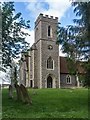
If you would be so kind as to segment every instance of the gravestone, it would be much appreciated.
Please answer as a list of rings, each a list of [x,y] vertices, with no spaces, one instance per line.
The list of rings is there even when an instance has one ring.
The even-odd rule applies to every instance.
[[[23,84],[21,84],[20,87],[20,89],[22,93],[24,101],[24,103],[27,103],[32,104],[32,102],[27,90]]]
[[[13,89],[12,85],[9,85],[9,98],[12,99],[13,97]]]

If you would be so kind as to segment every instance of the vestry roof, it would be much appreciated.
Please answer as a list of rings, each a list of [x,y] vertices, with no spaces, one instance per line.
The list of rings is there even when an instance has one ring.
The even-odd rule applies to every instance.
[[[60,55],[60,73],[65,74],[69,74],[68,62],[66,57],[61,57]],[[82,66],[83,62],[78,62],[77,68],[79,73],[82,74],[86,73],[85,72],[84,68]]]
[[[60,73],[65,73],[63,74],[68,73],[69,73],[69,70],[68,69],[66,57],[61,57],[60,55]]]

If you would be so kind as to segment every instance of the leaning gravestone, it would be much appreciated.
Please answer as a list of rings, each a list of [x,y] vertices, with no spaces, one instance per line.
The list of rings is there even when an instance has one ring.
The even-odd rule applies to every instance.
[[[21,92],[22,92],[24,103],[27,103],[32,104],[32,102],[29,95],[27,90],[23,84],[21,84],[20,87]]]
[[[12,99],[13,97],[13,89],[12,85],[9,85],[9,98]]]

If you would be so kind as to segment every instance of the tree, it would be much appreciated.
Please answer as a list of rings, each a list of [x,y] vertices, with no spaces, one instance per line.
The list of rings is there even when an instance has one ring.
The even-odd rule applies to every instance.
[[[76,64],[76,68],[77,66],[78,61],[82,60],[86,60],[87,61],[84,65],[86,73],[86,76],[85,84],[89,86],[90,86],[90,77],[87,77],[88,76],[90,76],[88,72],[89,70],[90,72],[90,67],[87,66],[90,66],[90,2],[72,2],[72,6],[74,7],[74,11],[77,17],[78,16],[79,18],[73,20],[76,25],[77,26],[73,25],[68,25],[68,26],[64,28],[65,27],[58,27],[58,40],[57,42],[62,44],[62,48],[63,52],[67,53],[67,54],[70,59],[71,60]],[[77,72],[77,69],[76,70]]]
[[[23,96],[23,99],[25,103],[29,103],[30,101],[29,96],[27,101],[24,91],[25,90],[27,92],[26,88],[23,86],[23,88],[21,88],[17,83],[17,70],[16,65],[13,60],[13,58],[18,58],[20,53],[23,51],[23,52],[27,51],[29,44],[25,41],[25,37],[30,34],[26,33],[28,32],[24,32],[25,29],[29,29],[30,27],[30,20],[26,21],[22,18],[22,14],[20,12],[16,14],[15,12],[14,3],[15,2],[6,2],[2,3],[2,10],[1,8],[2,14],[2,55],[3,53],[2,58],[2,64],[7,67],[8,66],[12,67],[11,68],[12,73],[10,74],[12,74],[11,83],[14,81],[15,89],[16,87],[17,98],[20,98],[20,94],[19,94],[20,92]],[[12,83],[9,87],[9,98],[13,98],[13,90]],[[23,91],[23,89],[24,87],[24,89]]]
[[[2,59],[3,60],[2,63],[6,66],[11,66],[11,63],[10,65],[12,58],[16,58],[20,56],[18,56],[22,51],[26,51],[28,46],[30,45],[25,41],[25,37],[30,34],[23,32],[23,29],[29,29],[30,27],[30,23],[29,19],[28,21],[26,21],[22,18],[22,14],[20,12],[16,14],[15,12],[14,3],[15,2],[5,2],[3,3],[2,4],[2,50],[3,54]]]
[[[86,74],[85,79],[85,85],[88,85],[90,88],[90,73],[89,75],[90,67],[90,2],[84,2],[78,3],[76,2],[71,4],[74,6],[75,6],[74,13],[75,11],[76,15],[81,16],[81,19],[77,20],[78,19],[74,19],[74,22],[80,25],[78,26],[81,26],[81,30],[80,31],[81,35],[80,40],[80,44],[81,52],[84,57],[84,59],[87,59],[87,61],[85,65]]]
[[[80,19],[74,19],[74,23],[78,24],[79,26],[79,30],[78,28],[79,32],[79,41],[80,47],[82,54],[82,56],[83,54],[85,59],[90,59],[90,2],[83,2],[77,3],[79,2],[75,2],[71,4],[74,6],[75,6],[74,11],[76,14],[76,16],[80,16]]]

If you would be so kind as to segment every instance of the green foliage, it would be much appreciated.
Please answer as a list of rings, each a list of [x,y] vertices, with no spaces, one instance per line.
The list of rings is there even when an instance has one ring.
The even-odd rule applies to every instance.
[[[78,36],[75,35],[79,33],[79,27],[70,25],[67,26],[65,28],[63,27],[58,26],[58,28],[57,35],[58,33],[57,39],[57,43],[61,44],[62,46],[62,50],[65,54],[66,52],[69,58],[70,57],[74,60],[76,58],[78,58],[79,59],[81,55],[81,49],[80,48]]]
[[[82,56],[83,54],[85,59],[90,59],[90,2],[78,2],[80,3],[76,2],[74,2],[73,1],[72,6],[76,7],[74,9],[74,11],[76,15],[76,16],[80,16],[80,18],[78,19],[74,19],[74,23],[76,23],[79,27],[78,31],[79,29],[79,35],[77,36],[79,36],[78,40],[79,38],[79,43],[82,54]]]
[[[69,70],[69,73],[72,75],[76,75],[77,68],[76,63],[73,62],[75,61],[71,60],[73,59],[67,58],[67,65],[69,66],[67,66]]]
[[[2,50],[3,54],[2,61],[3,59],[3,64],[11,66],[10,65],[12,56],[13,58],[17,58],[19,54],[23,51],[26,51],[29,44],[25,41],[25,37],[30,34],[24,32],[23,29],[29,29],[30,27],[30,21],[26,21],[22,18],[22,14],[20,13],[15,13],[14,2],[5,2],[3,3],[2,4]]]
[[[86,86],[90,87],[90,58],[89,60],[85,65],[86,72],[85,81],[85,86]]]
[[[76,69],[76,70],[78,73],[77,69],[77,61],[82,60],[87,60],[87,64],[88,64],[85,68],[86,73],[85,82],[85,86],[87,83],[90,87],[89,71],[90,71],[89,67],[90,69],[90,2],[72,2],[72,6],[74,7],[74,12],[78,18],[73,20],[76,25],[69,25],[66,27],[60,27],[60,24],[58,27],[57,35],[58,33],[57,39],[57,43],[61,44],[62,46],[62,51],[65,53],[67,53],[67,55],[72,61],[71,60],[71,64],[72,67],[73,66],[73,68],[71,67],[70,69],[71,72],[72,70],[73,69],[73,72]],[[76,66],[76,68],[75,67],[74,66]]]
[[[83,87],[86,86],[85,83],[85,75],[81,74],[78,75],[80,83],[82,83]]]
[[[88,2],[80,2],[82,3],[78,2],[77,3],[75,2],[71,4],[74,6],[74,11],[76,14],[76,16],[80,16],[80,18],[78,19],[74,19],[74,23],[78,24],[76,26],[74,25],[69,25],[66,27],[60,27],[59,25],[57,33],[58,34],[58,38],[57,42],[61,44],[62,44],[62,48],[63,52],[67,53],[69,56],[74,58],[74,59],[78,58],[79,59],[82,57],[80,56],[84,56],[84,59],[90,59],[90,2],[86,3]]]
[[[32,105],[23,104],[21,101],[20,103],[15,100],[8,99],[8,93],[7,89],[3,89],[2,100],[3,101],[2,106],[2,115],[3,119],[8,118],[17,118],[15,119],[22,118],[20,119],[27,118],[42,118],[40,119],[47,118],[54,118],[52,119],[59,118],[88,118],[88,89],[83,88],[81,89],[29,89],[30,95],[32,98]]]

